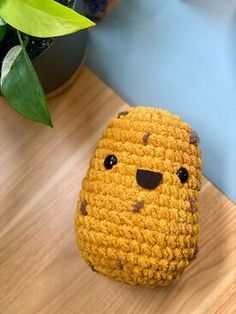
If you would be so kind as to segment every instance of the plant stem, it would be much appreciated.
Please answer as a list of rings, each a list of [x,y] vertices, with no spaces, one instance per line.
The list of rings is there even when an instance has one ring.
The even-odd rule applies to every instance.
[[[25,48],[24,44],[21,37],[20,32],[17,30],[16,29],[18,40],[19,38],[19,42],[23,49],[24,48]]]

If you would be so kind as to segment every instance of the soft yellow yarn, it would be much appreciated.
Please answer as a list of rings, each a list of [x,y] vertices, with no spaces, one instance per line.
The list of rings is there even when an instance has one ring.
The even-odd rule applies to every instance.
[[[75,219],[75,227],[78,246],[82,256],[93,270],[113,279],[131,284],[148,286],[167,285],[173,280],[179,277],[196,255],[199,230],[199,194],[201,174],[201,159],[197,136],[188,124],[184,122],[178,117],[163,110],[145,107],[135,107],[120,115],[109,123],[98,143],[87,174],[83,181]],[[163,173],[162,182],[154,189],[150,190],[139,186],[136,180],[136,169],[143,169]],[[113,153],[117,158],[118,162],[111,170],[106,170],[104,166],[104,159]],[[176,173],[180,167],[186,168],[189,173],[188,181],[182,184]]]

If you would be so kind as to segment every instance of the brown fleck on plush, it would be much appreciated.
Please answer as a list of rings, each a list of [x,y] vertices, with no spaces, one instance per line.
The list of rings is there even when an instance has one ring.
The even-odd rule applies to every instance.
[[[121,118],[119,117],[124,116],[128,114],[128,111],[122,111],[124,112],[120,112],[117,114],[117,118]]]
[[[150,133],[148,132],[146,132],[143,137],[143,144],[146,145],[148,144],[149,136],[150,138]]]
[[[190,197],[189,201],[190,205],[190,208],[193,213],[194,213],[198,211],[197,204],[197,203],[194,198]]]
[[[142,208],[144,204],[144,202],[142,201],[137,201],[133,207],[133,211],[135,212],[139,212]]]
[[[119,270],[123,270],[123,265],[120,259],[119,261],[118,259],[117,266]]]
[[[199,144],[200,140],[197,133],[195,131],[191,131],[190,138],[190,144],[197,145]]]
[[[82,215],[86,216],[87,214],[87,209],[86,211],[87,205],[87,201],[82,201],[80,205],[80,211]]]

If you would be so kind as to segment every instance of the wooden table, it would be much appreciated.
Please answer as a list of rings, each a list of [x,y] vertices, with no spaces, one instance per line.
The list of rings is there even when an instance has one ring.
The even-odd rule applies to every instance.
[[[236,206],[208,181],[204,178],[201,194],[201,221],[200,252],[198,258],[186,272],[183,278],[177,281],[169,287],[152,289],[128,286],[113,282],[91,271],[79,256],[75,243],[73,215],[79,192],[81,180],[85,173],[95,144],[108,120],[116,113],[126,108],[126,104],[97,78],[91,71],[84,67],[73,86],[63,94],[53,98],[50,102],[50,106],[54,122],[54,130],[28,121],[15,114],[1,99],[0,124],[1,151],[0,160],[0,238],[0,313],[9,314],[46,313],[66,314],[77,313],[171,313],[236,313]]]

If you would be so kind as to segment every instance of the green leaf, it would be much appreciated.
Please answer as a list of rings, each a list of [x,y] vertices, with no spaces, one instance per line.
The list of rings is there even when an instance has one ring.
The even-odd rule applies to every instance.
[[[0,26],[6,25],[6,23],[0,16]]]
[[[1,17],[0,20],[0,42],[2,41],[5,35],[7,26],[5,22]]]
[[[46,100],[45,95],[36,73],[32,65],[24,48],[20,45],[19,45],[12,48],[7,54],[3,61],[1,76],[1,87],[2,93],[14,109],[19,113],[28,119],[42,123],[52,127],[52,123]]]
[[[94,23],[85,17],[77,13],[73,10],[52,0],[0,0],[0,16],[9,24],[15,28],[26,34],[38,37],[55,37],[75,32],[95,25]]]

